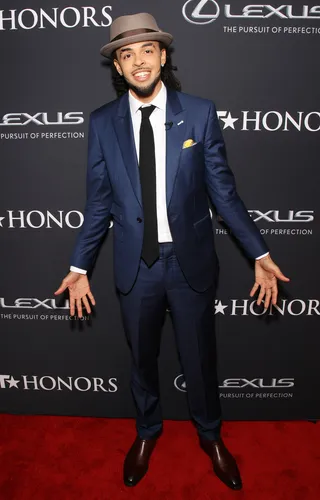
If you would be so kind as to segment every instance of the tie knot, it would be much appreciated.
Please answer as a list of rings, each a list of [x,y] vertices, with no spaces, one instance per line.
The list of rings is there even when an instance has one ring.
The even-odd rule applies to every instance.
[[[153,111],[154,111],[155,107],[154,105],[150,105],[150,106],[141,107],[139,108],[141,112],[142,116],[142,120],[149,119],[149,118]]]

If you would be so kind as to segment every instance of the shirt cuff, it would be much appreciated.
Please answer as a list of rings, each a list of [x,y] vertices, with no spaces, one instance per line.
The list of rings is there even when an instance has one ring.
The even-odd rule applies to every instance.
[[[270,252],[268,252],[256,258],[255,260],[259,260],[262,259],[262,258],[267,256],[267,254],[268,256]]]
[[[85,274],[83,275],[87,274],[87,271],[83,269],[75,267],[76,266],[70,266],[70,271],[75,272],[81,274]]]

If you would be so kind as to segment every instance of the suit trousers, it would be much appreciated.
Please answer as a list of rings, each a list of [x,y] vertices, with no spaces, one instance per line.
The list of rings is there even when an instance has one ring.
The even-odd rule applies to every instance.
[[[136,427],[138,435],[144,439],[158,436],[162,431],[162,415],[159,390],[158,361],[160,347],[161,331],[168,306],[169,307],[173,323],[176,343],[185,380],[190,414],[199,434],[207,439],[216,439],[220,436],[221,413],[216,366],[216,346],[213,309],[215,294],[215,285],[203,292],[197,292],[190,287],[183,274],[174,251],[174,244],[169,243],[160,243],[160,257],[149,269],[142,259],[137,278],[131,291],[127,294],[120,293],[120,303],[125,332],[132,356],[131,381],[131,389],[137,412]]]

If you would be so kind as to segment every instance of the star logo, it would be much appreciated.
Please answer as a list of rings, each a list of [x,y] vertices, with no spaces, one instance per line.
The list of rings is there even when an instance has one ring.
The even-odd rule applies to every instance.
[[[19,380],[15,380],[14,377],[11,376],[10,379],[7,380],[8,384],[9,384],[9,388],[13,388],[12,387],[18,388],[18,383],[20,382]]]
[[[233,118],[230,112],[224,111],[220,111],[217,113],[220,120],[224,122],[224,125],[223,130],[224,130],[229,127],[235,130],[235,126],[234,123],[240,119],[238,118]]]
[[[0,217],[0,227],[3,227],[2,222],[3,219],[5,219],[5,217]]]
[[[227,305],[223,305],[220,299],[218,302],[216,299],[215,304],[215,312],[214,314],[220,313],[224,315],[225,315],[225,313],[224,309],[228,307]]]

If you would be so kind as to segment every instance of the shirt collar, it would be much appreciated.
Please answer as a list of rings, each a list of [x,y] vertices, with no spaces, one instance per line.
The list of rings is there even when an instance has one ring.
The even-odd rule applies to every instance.
[[[129,102],[130,110],[132,115],[136,113],[138,113],[137,112],[141,106],[146,106],[153,105],[160,109],[165,111],[166,108],[167,92],[165,85],[161,81],[161,88],[157,95],[153,100],[146,104],[143,104],[141,101],[134,97],[130,91],[128,91],[129,95]]]

